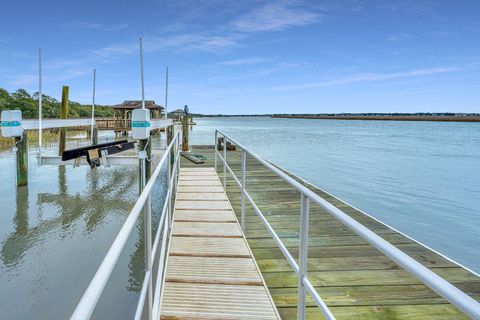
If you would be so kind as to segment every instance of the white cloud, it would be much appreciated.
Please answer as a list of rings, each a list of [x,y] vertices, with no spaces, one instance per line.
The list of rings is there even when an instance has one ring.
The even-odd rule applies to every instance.
[[[240,45],[238,41],[241,37],[237,36],[221,35],[183,34],[163,37],[147,37],[143,40],[145,52],[155,52],[173,49],[177,51],[192,51],[221,52]],[[91,50],[86,53],[89,61],[111,62],[128,55],[138,54],[139,50],[139,45],[138,40],[124,43],[113,44],[99,49]]]
[[[275,31],[285,30],[291,27],[300,26],[311,24],[319,21],[320,15],[310,10],[307,10],[300,7],[297,2],[285,1],[272,1],[233,21],[232,24],[233,28],[239,31],[246,32]]]
[[[71,22],[69,23],[64,25],[64,27],[73,29],[92,30],[100,30],[110,32],[122,30],[127,28],[131,25],[129,23],[125,23],[109,25],[99,24],[101,23],[85,22]]]
[[[299,84],[295,85],[276,87],[272,89],[279,91],[286,90],[304,89],[321,87],[339,85],[355,83],[368,82],[405,78],[418,77],[438,74],[456,72],[464,70],[470,70],[476,67],[472,66],[468,68],[454,67],[443,67],[420,69],[402,72],[385,74],[375,73],[369,73],[355,74],[350,76],[329,80]]]
[[[387,39],[388,41],[397,42],[404,40],[408,40],[411,39],[411,36],[405,33],[397,33],[399,34],[394,34],[389,36]]]
[[[26,86],[31,85],[37,82],[38,80],[38,76],[34,75],[23,75],[21,76],[16,76],[14,77],[9,81],[12,85],[21,87],[22,86]]]
[[[271,61],[270,59],[260,58],[247,58],[243,59],[239,59],[224,61],[217,63],[221,65],[232,66],[238,66],[247,65],[258,64],[266,62]]]

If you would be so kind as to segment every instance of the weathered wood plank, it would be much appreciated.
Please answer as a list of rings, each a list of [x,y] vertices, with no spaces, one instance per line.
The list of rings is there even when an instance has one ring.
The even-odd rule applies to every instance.
[[[193,241],[188,237],[172,237],[171,244],[171,250],[170,255],[175,256],[195,256],[218,257],[243,257],[247,258],[250,257],[250,253],[245,243],[244,239],[240,238],[198,238]]]
[[[190,192],[195,193],[224,193],[224,189],[221,185],[211,186],[187,186],[183,184],[178,186],[178,192],[181,193],[186,193]]]
[[[364,270],[393,269],[400,268],[397,264],[387,257],[383,256],[356,256],[352,257],[308,258],[308,269],[310,272],[315,271],[325,271],[330,270],[334,271],[349,270]],[[269,258],[265,259],[255,259],[262,272],[268,273],[272,272],[291,271],[291,267],[287,261],[283,258],[274,259]],[[445,267],[456,267],[456,265],[449,261],[437,255],[426,256],[421,254],[419,255],[410,255],[415,259],[424,265],[428,267],[442,268]]]
[[[200,283],[230,284],[253,285],[263,285],[262,280],[251,258],[217,258],[213,259],[209,257],[195,257],[173,256],[169,258],[169,266],[166,281],[173,282]]]
[[[241,231],[239,227],[236,222],[232,223],[223,223],[215,222],[217,223],[201,222],[186,222],[176,221],[172,228],[172,232],[173,236],[194,237],[234,237],[243,238]]]
[[[218,177],[215,175],[180,175],[179,177],[179,181],[219,181]]]
[[[372,285],[380,285],[384,286],[393,285],[409,285],[420,284],[420,281],[402,269],[398,269],[384,270],[378,269],[376,270],[354,270],[340,271],[336,270],[332,271],[314,271],[308,273],[308,277],[315,287],[334,286],[349,286]],[[299,282],[293,272],[270,272],[264,274],[264,278],[269,288],[296,288]],[[456,268],[432,268],[431,270],[443,277],[449,279],[450,283],[478,282],[480,285],[480,279],[458,267]]]
[[[180,193],[180,191],[177,195],[177,200],[199,200],[203,201],[210,200],[221,200],[226,201],[227,199],[226,195],[223,193],[195,193],[191,192],[187,193]]]
[[[166,282],[165,289],[164,298],[162,302],[161,319],[167,320],[172,319],[229,319],[233,320],[256,319],[278,319],[269,298],[267,291],[263,286],[239,285],[201,284]]]
[[[225,210],[218,211],[210,210],[212,211],[198,210],[175,210],[174,217],[174,221],[185,221],[208,222],[237,222],[237,221],[233,212]]]
[[[426,304],[424,305],[390,305],[384,306],[380,305],[341,307],[332,307],[332,311],[338,320],[365,320],[369,319],[382,320],[411,320],[415,319],[428,320],[458,320],[469,319],[452,306],[447,304],[437,305]],[[296,308],[278,308],[282,319],[296,319]],[[306,320],[318,320],[323,318],[317,307],[309,307],[307,309]]]
[[[391,305],[404,305],[445,304],[445,300],[430,289],[423,285],[392,285],[386,286],[366,285],[364,286],[322,287],[319,291],[326,303],[332,307],[339,306],[372,305],[370,306]],[[296,300],[297,292],[296,288],[270,288],[273,297],[276,305],[280,308],[291,307],[296,307]],[[478,288],[470,283],[458,283],[456,286],[473,296],[478,298],[480,295]],[[307,306],[314,308],[315,304],[311,296],[307,296]]]
[[[228,201],[215,201],[211,200],[207,201],[195,200],[177,200],[175,205],[175,209],[176,208],[180,210],[187,210],[191,209],[196,210],[232,210],[230,205]]]
[[[221,185],[220,181],[182,181],[182,186],[221,186]]]

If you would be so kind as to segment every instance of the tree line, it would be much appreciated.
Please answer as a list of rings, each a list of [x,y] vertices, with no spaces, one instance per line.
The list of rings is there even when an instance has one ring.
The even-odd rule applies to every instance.
[[[0,87],[0,112],[3,110],[21,110],[24,119],[33,118],[38,118],[38,103],[39,93],[37,92],[31,94],[24,89],[19,89],[12,93],[10,93],[6,90]],[[61,102],[47,95],[42,95],[42,115],[46,118],[59,118],[60,116]],[[91,105],[84,105],[73,101],[69,101],[68,118],[82,118],[91,117]],[[95,105],[95,117],[113,117],[113,109],[106,106]]]

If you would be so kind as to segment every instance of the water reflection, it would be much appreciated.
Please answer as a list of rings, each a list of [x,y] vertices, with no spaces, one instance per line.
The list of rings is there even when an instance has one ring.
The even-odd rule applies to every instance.
[[[84,231],[88,233],[93,232],[97,226],[101,224],[112,210],[124,210],[130,208],[132,202],[123,198],[138,181],[135,170],[105,170],[93,170],[87,172],[87,185],[86,192],[77,192],[70,195],[68,191],[65,166],[58,166],[58,193],[37,193],[38,212],[41,216],[45,207],[54,206],[58,209],[58,215],[47,219],[43,219],[33,227],[29,228],[29,215],[28,186],[17,188],[16,195],[16,213],[13,219],[13,223],[15,231],[8,235],[2,244],[1,253],[2,262],[9,267],[13,267],[19,263],[25,252],[34,246],[36,242],[59,226],[62,226],[61,238],[67,236],[70,232],[70,227],[77,220],[81,219],[85,221]]]
[[[55,166],[37,166],[32,151],[29,172],[29,186],[14,188],[15,171],[11,169],[14,158],[10,153],[3,153],[0,162],[3,182],[0,186],[0,261],[0,318],[11,319],[63,319],[68,317],[89,283],[138,197],[138,166],[115,166],[91,170],[87,167]],[[144,251],[143,222],[141,214],[136,227],[128,241],[96,312],[96,318],[108,318],[124,319],[131,318],[143,280],[144,272]],[[164,181],[163,174],[153,189],[152,204],[153,234],[156,230],[160,209],[164,196],[164,188],[158,185]]]
[[[14,232],[7,239],[2,246],[1,255],[3,263],[8,266],[15,265],[21,258],[23,256],[24,250],[22,250],[24,241],[28,234],[29,221],[28,214],[29,205],[28,198],[28,185],[26,186],[18,187],[16,191],[16,213],[13,219]]]
[[[130,256],[130,261],[128,265],[129,270],[128,291],[139,292],[140,293],[144,278],[144,268],[145,266],[144,261],[145,257],[144,244],[144,225],[143,214],[136,225],[138,237],[135,243],[135,248],[133,252]],[[158,228],[159,219],[166,195],[166,188],[165,188],[167,177],[166,167],[165,169],[164,167],[156,182],[152,191],[152,237],[154,237]]]

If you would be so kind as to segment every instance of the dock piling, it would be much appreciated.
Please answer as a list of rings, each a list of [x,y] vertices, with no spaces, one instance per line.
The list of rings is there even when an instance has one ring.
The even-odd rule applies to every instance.
[[[93,128],[93,137],[92,137],[93,139],[92,140],[94,145],[97,144],[98,144],[98,129],[95,125]]]
[[[27,132],[24,130],[21,137],[15,137],[16,160],[17,176],[17,187],[24,186],[28,184],[28,139]]]
[[[67,86],[63,86],[62,89],[61,113],[60,116],[61,119],[67,119],[68,117],[68,105],[69,87]],[[66,128],[62,127],[64,128],[60,128],[59,149],[58,155],[61,156],[65,150],[66,148]]]
[[[182,117],[182,151],[186,152],[189,151],[189,117],[186,115]]]

